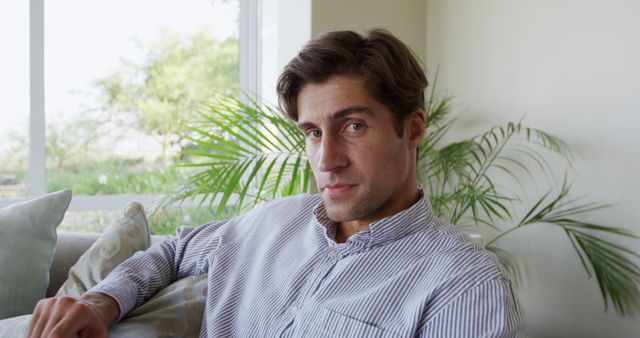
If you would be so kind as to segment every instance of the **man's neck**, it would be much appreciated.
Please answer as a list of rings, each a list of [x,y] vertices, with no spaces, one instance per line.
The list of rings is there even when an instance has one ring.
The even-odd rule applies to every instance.
[[[361,231],[368,229],[369,225],[377,220],[385,218],[394,215],[390,214],[380,218],[367,221],[358,220],[352,221],[341,222],[337,224],[336,228],[335,239],[336,243],[343,243],[347,241],[351,236]],[[421,196],[420,192],[416,188],[415,197],[405,207],[393,214],[401,212],[405,210],[413,205],[419,200]]]

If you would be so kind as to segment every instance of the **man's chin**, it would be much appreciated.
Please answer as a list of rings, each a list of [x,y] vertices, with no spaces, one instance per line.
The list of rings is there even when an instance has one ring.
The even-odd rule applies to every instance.
[[[351,221],[358,218],[358,216],[353,207],[353,206],[336,205],[329,202],[328,204],[325,199],[325,208],[327,215],[332,221],[337,222],[342,222]]]

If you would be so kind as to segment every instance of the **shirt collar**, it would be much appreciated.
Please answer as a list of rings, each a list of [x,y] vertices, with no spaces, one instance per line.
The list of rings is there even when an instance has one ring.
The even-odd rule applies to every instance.
[[[346,243],[350,245],[363,246],[368,248],[385,244],[402,238],[424,229],[432,222],[434,217],[426,195],[421,187],[418,185],[420,196],[419,200],[411,206],[398,213],[374,222],[369,225],[368,229],[361,231],[351,236]],[[325,229],[325,235],[330,243],[335,243],[335,238],[337,223],[333,221],[328,217],[324,203],[320,201],[313,211],[315,218],[317,224]]]

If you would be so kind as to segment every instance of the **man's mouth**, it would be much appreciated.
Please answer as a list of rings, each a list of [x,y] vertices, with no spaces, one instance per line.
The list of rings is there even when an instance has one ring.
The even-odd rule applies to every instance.
[[[357,184],[336,183],[332,183],[334,184],[326,184],[322,186],[321,187],[320,192],[333,197],[338,197],[345,194],[349,193],[356,185]]]

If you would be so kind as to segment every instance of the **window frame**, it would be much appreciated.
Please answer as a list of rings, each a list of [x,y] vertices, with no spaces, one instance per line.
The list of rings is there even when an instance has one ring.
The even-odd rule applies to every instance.
[[[29,140],[28,163],[28,194],[26,198],[8,199],[0,199],[0,208],[46,194],[46,143],[44,102],[45,98],[44,85],[44,47],[45,43],[44,20],[44,0],[30,0],[29,9],[29,53],[30,57],[29,66],[30,79],[29,88]],[[239,29],[239,85],[242,93],[249,93],[256,98],[260,96],[260,47],[259,30],[260,24],[259,17],[261,0],[240,0]],[[122,194],[120,195],[80,195],[74,196],[68,210],[75,211],[116,210],[135,200],[147,205],[156,202],[163,198],[164,194]]]

